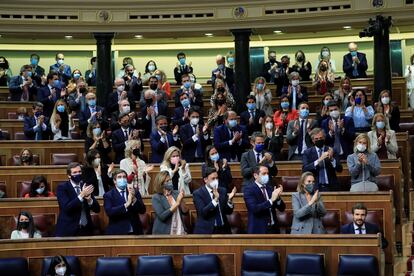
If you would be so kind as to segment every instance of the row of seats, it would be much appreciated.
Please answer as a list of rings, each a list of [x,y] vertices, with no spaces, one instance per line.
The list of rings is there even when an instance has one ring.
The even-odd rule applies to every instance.
[[[242,276],[251,276],[255,275],[268,276],[276,276],[281,275],[279,256],[277,252],[271,251],[256,251],[248,250],[243,252],[241,272]],[[325,267],[323,255],[315,254],[287,254],[285,276],[304,275],[321,276],[325,275]],[[378,262],[375,256],[365,255],[341,255],[339,259],[338,270],[338,275],[344,276],[350,275],[379,276]],[[220,275],[220,264],[218,256],[214,254],[204,254],[202,255],[186,255],[183,257],[182,270],[182,275],[192,276],[201,275],[207,275],[211,276]],[[138,257],[136,270],[136,275],[159,276],[176,276],[172,256],[161,255],[163,256],[142,256]],[[95,276],[114,276],[119,275],[128,276],[133,274],[131,259],[127,257],[101,257],[96,260]],[[28,261],[24,258],[6,258],[0,260],[0,270],[3,276],[22,276],[29,275]],[[80,263],[79,259],[75,256],[65,256],[73,274],[78,276],[82,275]],[[51,259],[49,256],[43,260],[41,276],[45,276],[50,265]]]

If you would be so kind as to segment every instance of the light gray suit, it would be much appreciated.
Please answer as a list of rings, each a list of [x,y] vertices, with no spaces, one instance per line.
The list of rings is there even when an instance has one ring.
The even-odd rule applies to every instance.
[[[157,193],[152,196],[152,206],[155,212],[155,218],[152,230],[152,234],[170,234],[173,212],[170,211],[170,206],[166,197],[162,194]],[[178,191],[172,191],[172,197],[176,200],[179,193]],[[181,209],[179,207],[178,210],[179,213],[184,225],[183,219],[181,215]]]
[[[325,234],[326,232],[323,226],[321,218],[326,214],[326,211],[323,202],[321,198],[319,198],[318,202],[310,206],[307,201],[305,193],[300,192],[296,192],[292,194],[293,220],[291,230],[291,234]]]

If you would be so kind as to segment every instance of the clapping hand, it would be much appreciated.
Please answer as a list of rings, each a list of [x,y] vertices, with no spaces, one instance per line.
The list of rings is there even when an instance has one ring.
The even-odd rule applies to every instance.
[[[232,201],[237,191],[237,188],[234,186],[231,192],[228,196],[228,200],[231,201]]]

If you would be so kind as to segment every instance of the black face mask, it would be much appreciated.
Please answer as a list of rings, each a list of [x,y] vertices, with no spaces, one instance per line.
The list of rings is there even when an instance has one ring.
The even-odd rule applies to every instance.
[[[221,105],[225,104],[225,100],[223,99],[216,99],[215,101],[216,105]]]
[[[168,130],[168,126],[162,126],[159,128],[165,132],[169,131]]]
[[[132,153],[133,153],[134,156],[139,157],[140,155],[140,149],[136,148],[137,149],[134,149]]]
[[[302,62],[304,59],[304,57],[302,56],[297,56],[297,60],[298,62]]]
[[[0,68],[5,69],[6,69],[6,64],[4,63],[0,63]]]
[[[124,67],[128,64],[127,63],[123,63],[123,68],[126,68]]]
[[[87,91],[87,89],[83,87],[79,89],[79,91],[81,94],[85,94]]]
[[[29,225],[29,222],[27,221],[23,222],[20,222],[20,225],[22,229],[28,229]]]
[[[282,63],[283,68],[287,68],[288,66],[288,64],[286,63]]]
[[[153,99],[151,98],[149,99],[145,99],[146,105],[148,106],[152,105]]]
[[[21,159],[22,162],[30,162],[31,159],[30,156],[22,156]]]
[[[271,63],[275,63],[276,59],[277,58],[269,58],[269,62]]]
[[[326,141],[322,140],[318,140],[316,141],[315,142],[315,146],[319,148],[322,148],[324,146],[324,142]]]
[[[225,92],[225,88],[223,87],[219,87],[218,89],[217,87],[217,92],[224,93]]]
[[[326,72],[327,68],[326,66],[322,66],[321,65],[320,70],[324,72],[325,70]]]
[[[150,84],[149,88],[150,86],[150,89],[155,90],[157,89],[158,85],[156,84]]]

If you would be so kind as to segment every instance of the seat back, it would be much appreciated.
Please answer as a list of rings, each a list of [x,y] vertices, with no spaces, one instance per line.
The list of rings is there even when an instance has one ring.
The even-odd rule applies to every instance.
[[[20,166],[21,162],[20,161],[20,155],[13,155],[12,160],[12,164],[10,165],[15,166]],[[40,159],[38,154],[33,154],[33,165],[39,165],[40,163]]]
[[[78,276],[81,276],[82,274],[80,262],[77,256],[64,256],[70,268],[71,274]],[[41,276],[46,276],[48,272],[53,257],[45,257],[43,260],[42,265],[42,269]]]
[[[2,141],[3,140],[10,140],[10,134],[8,130],[1,130]]]
[[[383,231],[383,224],[381,212],[380,210],[371,210],[370,212],[369,210],[365,220],[365,221],[376,225],[380,228],[381,231]],[[345,220],[344,224],[347,224],[353,222],[353,218],[352,213],[351,211],[347,211],[346,213],[345,211]]]
[[[232,234],[241,234],[245,233],[245,232],[242,219],[240,213],[236,211],[233,211],[232,214],[227,215],[227,219],[229,224],[230,225]]]
[[[7,114],[7,118],[10,119],[17,119],[17,117],[18,117],[16,112],[8,112]]]
[[[282,176],[282,182],[283,190],[286,192],[296,192],[300,177],[301,176]]]
[[[324,227],[328,234],[339,234],[340,232],[340,228],[339,213],[335,211],[327,211],[327,212],[323,218],[322,217],[322,222]]]
[[[194,276],[219,276],[220,272],[219,263],[217,255],[213,254],[203,254],[201,255],[185,255],[183,258],[182,276],[189,276],[191,275]]]
[[[95,276],[116,276],[120,275],[125,276],[131,276],[133,275],[132,271],[131,262],[129,258],[127,257],[101,257],[97,259],[96,263]]]
[[[18,195],[19,197],[23,197],[28,193],[30,192],[31,186],[31,181],[27,180],[29,181],[22,181],[20,185],[20,191]]]
[[[280,270],[279,257],[277,252],[271,251],[255,251],[247,250],[243,252],[242,263],[242,276],[252,276],[256,275],[267,276],[276,276],[280,275]]]
[[[28,263],[26,258],[18,257],[14,258],[0,258],[0,269],[1,273],[0,274],[3,276],[30,276],[29,272]]]
[[[401,131],[403,132],[408,131],[410,135],[414,135],[414,122],[404,122],[399,124],[400,130]]]
[[[25,136],[24,132],[15,132],[14,135],[14,140],[27,140],[26,136]]]
[[[141,222],[143,231],[144,236],[145,235],[150,235],[152,232],[152,225],[150,221],[150,217],[148,213],[143,213],[145,214],[139,214],[139,218]]]
[[[293,220],[292,211],[288,210],[283,211],[285,212],[281,212],[277,211],[276,214],[278,222],[279,230],[280,230],[280,234],[290,234],[291,230],[292,220]]]
[[[159,276],[174,276],[175,274],[173,260],[171,256],[162,255],[164,256],[139,256],[137,262],[136,275]]]
[[[55,235],[55,215],[53,214],[34,214],[33,216],[33,220],[36,231],[37,230],[40,232],[42,237],[54,237]],[[16,229],[17,225],[18,216],[15,216],[11,226],[12,229]]]
[[[0,191],[3,193],[0,193],[0,198],[7,198],[7,189],[6,185],[4,181],[0,181]]]
[[[385,191],[394,190],[394,179],[393,175],[378,175],[376,178],[376,184],[377,184],[380,191]]]
[[[375,256],[365,255],[340,255],[339,259],[338,272],[338,276],[360,275],[369,276],[378,276],[379,274],[378,262]]]
[[[72,162],[78,162],[78,158],[77,154],[73,153],[55,153],[53,154],[52,155],[52,165],[67,165]]]
[[[299,275],[308,276],[322,276],[325,274],[324,269],[324,260],[323,255],[315,254],[288,254],[286,262],[286,276],[295,276]]]

